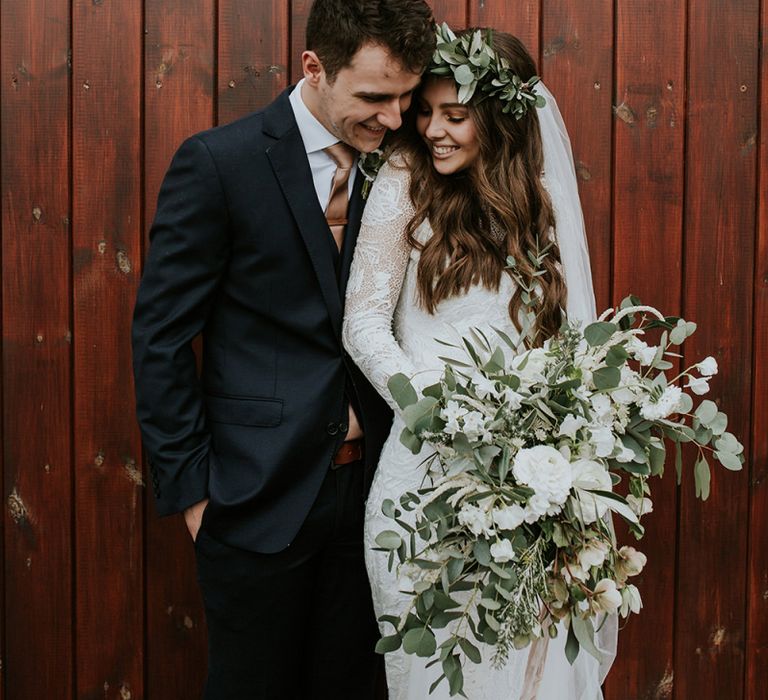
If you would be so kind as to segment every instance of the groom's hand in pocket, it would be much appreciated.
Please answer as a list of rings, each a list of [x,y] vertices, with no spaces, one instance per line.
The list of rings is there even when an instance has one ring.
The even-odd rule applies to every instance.
[[[209,499],[205,499],[189,507],[184,512],[185,523],[194,542],[195,541],[202,521],[203,513],[208,503]]]

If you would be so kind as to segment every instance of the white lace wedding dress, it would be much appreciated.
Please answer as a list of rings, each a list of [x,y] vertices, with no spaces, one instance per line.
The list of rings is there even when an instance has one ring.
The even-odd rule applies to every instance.
[[[426,473],[421,461],[432,452],[427,444],[416,457],[399,442],[403,423],[386,385],[391,375],[401,372],[413,378],[417,390],[437,381],[444,363],[440,358],[451,351],[435,339],[452,342],[477,327],[493,338],[492,326],[502,329],[513,338],[518,336],[508,315],[508,304],[513,288],[509,275],[503,275],[498,293],[476,285],[463,295],[442,301],[434,314],[429,314],[416,301],[416,276],[419,253],[408,244],[403,231],[414,210],[408,193],[409,174],[400,160],[392,158],[379,172],[366,206],[348,285],[344,329],[344,343],[351,357],[397,413],[383,450],[367,503],[365,529],[366,558],[376,614],[401,614],[408,604],[410,596],[400,592],[397,571],[388,571],[386,553],[373,551],[375,535],[392,527],[392,522],[381,513],[381,504],[387,497],[396,501],[405,491],[418,489]],[[564,654],[565,633],[561,632],[550,644],[537,697],[541,700],[599,700],[602,674],[595,659],[582,650],[573,666],[569,665]],[[529,649],[512,652],[508,664],[498,671],[489,664],[492,649],[485,649],[482,665],[464,664],[465,692],[470,700],[521,700]],[[447,682],[443,681],[431,696],[428,689],[441,673],[439,664],[425,669],[426,659],[404,654],[402,649],[385,656],[389,696],[393,700],[420,700],[449,698]],[[421,242],[432,234],[427,221],[415,233]],[[391,625],[381,624],[382,634],[392,634]]]

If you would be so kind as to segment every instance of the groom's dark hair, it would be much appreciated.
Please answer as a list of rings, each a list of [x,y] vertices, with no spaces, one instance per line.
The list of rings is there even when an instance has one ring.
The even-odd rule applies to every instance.
[[[366,43],[383,46],[409,71],[416,73],[423,72],[430,60],[435,48],[435,25],[431,9],[424,0],[315,0],[309,14],[306,31],[306,48],[315,52],[322,63],[329,82],[333,82],[339,71],[350,64],[354,55]]]

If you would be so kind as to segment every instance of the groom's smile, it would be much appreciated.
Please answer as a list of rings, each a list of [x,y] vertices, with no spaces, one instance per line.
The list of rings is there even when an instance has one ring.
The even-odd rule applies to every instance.
[[[322,64],[313,52],[305,52],[304,57],[305,82],[302,97],[312,113],[327,129],[341,140],[361,152],[370,152],[379,147],[387,131],[398,129],[402,122],[402,113],[409,107],[413,92],[420,80],[420,74],[409,71],[384,48],[374,44],[364,44],[353,57],[351,63],[339,71],[333,80],[329,81]]]

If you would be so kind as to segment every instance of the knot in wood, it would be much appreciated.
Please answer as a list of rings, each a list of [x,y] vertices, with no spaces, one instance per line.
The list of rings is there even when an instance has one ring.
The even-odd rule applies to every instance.
[[[28,511],[24,503],[14,488],[8,498],[8,506],[9,514],[13,521],[18,524],[24,521],[28,520]]]

